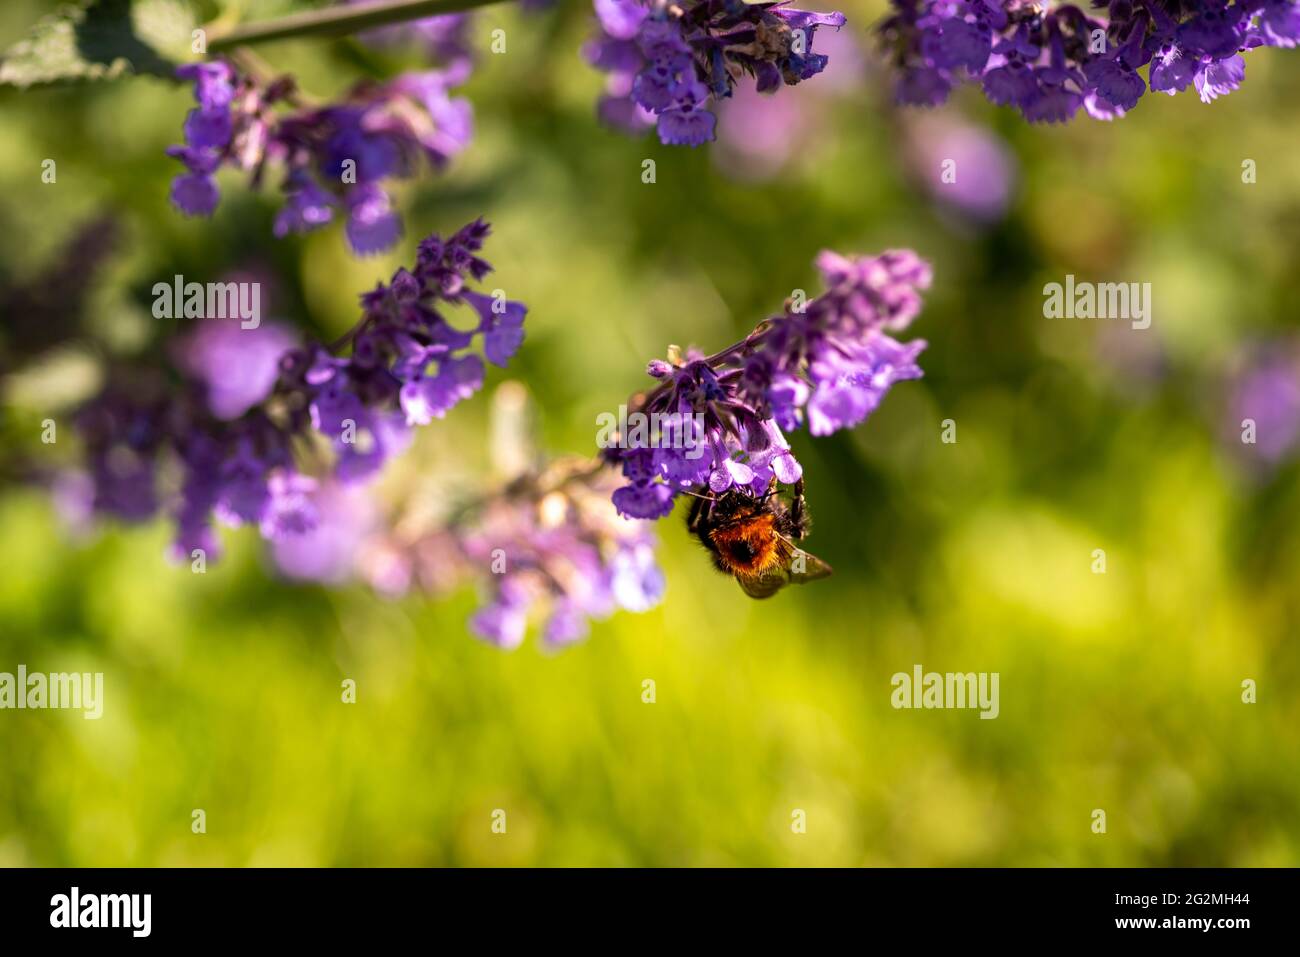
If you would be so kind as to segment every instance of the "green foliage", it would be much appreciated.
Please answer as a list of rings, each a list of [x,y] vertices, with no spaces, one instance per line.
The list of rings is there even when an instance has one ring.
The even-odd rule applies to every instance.
[[[0,85],[20,88],[83,81],[109,80],[132,74],[171,77],[176,65],[163,51],[188,51],[194,20],[186,4],[175,0],[89,0],[81,5],[68,5],[36,22],[28,36],[8,48],[0,59]]]

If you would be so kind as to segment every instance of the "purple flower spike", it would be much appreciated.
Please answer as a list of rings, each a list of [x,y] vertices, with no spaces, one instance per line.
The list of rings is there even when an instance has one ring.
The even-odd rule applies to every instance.
[[[666,581],[656,562],[654,537],[647,526],[621,519],[609,503],[618,478],[601,460],[560,459],[517,475],[503,486],[475,493],[472,506],[441,523],[428,524],[428,511],[420,504],[389,528],[356,529],[357,522],[338,512],[340,486],[328,486],[312,497],[318,513],[317,527],[302,538],[320,540],[327,555],[339,557],[344,542],[352,557],[351,570],[384,594],[397,594],[414,585],[438,596],[453,590],[468,579],[479,582],[484,602],[469,622],[469,630],[496,648],[513,649],[521,644],[531,623],[537,623],[545,646],[560,649],[586,637],[592,620],[605,619],[620,609],[645,613],[662,599]],[[337,561],[321,561],[315,553],[295,549],[288,538],[274,547],[277,560],[294,577],[336,576]]]
[[[783,314],[768,319],[745,339],[709,357],[695,352],[649,363],[648,372],[659,384],[633,409],[660,426],[638,433],[632,425],[604,450],[606,459],[619,465],[628,484],[614,491],[611,501],[626,518],[659,519],[670,513],[677,494],[717,496],[734,490],[761,497],[773,482],[793,486],[804,474],[783,433],[806,424],[815,437],[861,424],[878,406],[896,382],[922,377],[916,360],[927,344],[920,339],[902,343],[888,334],[905,329],[921,310],[921,291],[930,285],[931,267],[910,250],[895,250],[873,257],[848,258],[827,250],[816,260],[827,289],[810,302],[789,301]]]
[[[303,349],[286,329],[272,322],[246,327],[239,321],[208,319],[173,351],[184,380],[179,389],[155,370],[135,370],[116,379],[77,413],[77,425],[87,449],[93,510],[139,521],[168,506],[175,516],[178,534],[172,551],[177,560],[190,561],[199,549],[209,561],[217,556],[212,517],[230,525],[251,525],[276,545],[315,533],[322,495],[341,502],[347,495],[320,492],[320,481],[297,472],[294,452],[314,429],[335,452],[330,488],[369,480],[410,443],[411,427],[439,418],[483,386],[485,365],[471,347],[477,335],[491,360],[503,365],[519,345],[526,308],[495,293],[490,297],[469,288],[492,270],[479,254],[490,228],[478,219],[447,239],[433,234],[420,243],[415,268],[397,270],[391,282],[361,296],[363,317],[345,338],[352,353],[338,357],[317,344]],[[165,454],[179,463],[180,489],[173,502],[161,501],[154,477]],[[478,329],[463,333],[445,320],[443,309],[477,307],[485,316]],[[335,562],[314,563],[308,550],[282,545],[293,569],[323,567],[333,574]],[[335,521],[315,538],[333,542]]]
[[[222,420],[236,419],[267,398],[279,376],[280,357],[296,344],[296,339],[285,327],[274,323],[264,323],[255,328],[242,328],[239,322],[216,320],[200,326],[181,346],[181,365],[199,382],[207,388],[208,406],[213,415]]]
[[[187,216],[209,216],[214,212],[219,200],[219,191],[215,180],[209,175],[198,173],[191,173],[175,177],[172,182],[170,197],[174,205]]]
[[[635,482],[615,491],[612,496],[613,503],[620,514],[629,518],[655,519],[664,517],[673,510],[674,490],[668,484],[645,482]]]
[[[348,199],[349,209],[346,227],[346,233],[350,246],[359,255],[376,254],[392,247],[402,235],[402,224],[400,218],[392,211],[388,195],[376,187],[362,187]]]
[[[181,66],[176,75],[193,82],[197,107],[189,112],[183,125],[185,145],[167,150],[189,170],[172,181],[172,204],[187,215],[211,215],[220,199],[212,174],[224,165],[244,170],[258,183],[271,163],[283,166],[285,203],[275,218],[273,233],[278,237],[319,228],[341,212],[350,248],[360,256],[391,249],[403,234],[402,222],[382,184],[385,180],[413,175],[421,155],[437,170],[467,146],[472,134],[472,112],[467,101],[451,97],[449,90],[469,76],[470,60],[455,58],[446,69],[401,75],[387,84],[359,86],[340,102],[316,109],[301,108],[289,77],[263,82],[241,75],[223,61]]]
[[[1204,103],[1237,89],[1245,75],[1241,53],[1258,46],[1294,47],[1300,40],[1300,0],[1183,0],[1177,3],[1097,0],[1089,5],[1060,2],[1031,3],[1026,0],[890,0],[895,12],[877,28],[881,43],[899,70],[895,96],[902,103],[931,106],[944,102],[955,84],[978,81],[990,102],[1015,107],[1029,122],[1066,122],[1082,108],[1093,118],[1110,121],[1132,111],[1148,88],[1173,95],[1193,84]],[[1137,71],[1149,65],[1145,78]]]
[[[737,0],[687,0],[669,5],[648,0],[593,0],[599,31],[583,51],[589,63],[610,75],[607,92],[598,103],[598,116],[605,124],[635,134],[654,124],[664,145],[698,146],[715,139],[716,116],[709,107],[714,101],[730,97],[740,75],[753,75],[758,92],[770,93],[783,84],[791,86],[824,71],[828,57],[812,52],[818,27],[840,28],[846,21],[841,13],[818,13],[793,9],[778,3],[744,3]]]

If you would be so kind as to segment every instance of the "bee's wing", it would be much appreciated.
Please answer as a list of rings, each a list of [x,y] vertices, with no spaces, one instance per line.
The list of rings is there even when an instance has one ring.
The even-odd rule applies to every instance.
[[[833,571],[828,564],[815,556],[800,549],[786,537],[777,535],[777,548],[780,561],[763,573],[752,576],[736,576],[741,587],[749,597],[759,599],[769,597],[788,584],[800,584],[829,576]]]
[[[787,564],[790,581],[795,584],[801,584],[830,576],[832,572],[831,566],[820,558],[800,549],[787,539],[781,540],[791,551]]]
[[[761,574],[750,576],[737,575],[736,579],[743,591],[751,598],[760,599],[770,597],[790,582],[790,578],[783,569],[775,568]]]

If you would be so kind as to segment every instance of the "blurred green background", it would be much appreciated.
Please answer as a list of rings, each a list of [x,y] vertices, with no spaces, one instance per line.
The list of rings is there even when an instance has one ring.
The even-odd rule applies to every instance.
[[[578,55],[592,21],[588,3],[525,15],[504,4],[474,14],[481,62],[465,92],[475,105],[476,139],[448,171],[399,185],[408,236],[390,257],[352,259],[337,227],[281,242],[270,237],[277,196],[222,173],[223,202],[211,222],[182,219],[166,200],[189,90],[154,78],[0,95],[0,279],[13,286],[40,274],[87,219],[112,215],[122,238],[85,300],[82,326],[101,355],[138,352],[174,330],[149,316],[151,283],[260,265],[278,284],[267,314],[331,337],[355,321],[358,294],[411,258],[417,237],[485,215],[496,284],[530,306],[526,342],[510,373],[528,385],[541,413],[540,444],[553,455],[592,449],[596,417],[645,385],[644,363],[676,343],[714,350],[739,338],[797,288],[817,290],[814,254],[911,246],[933,262],[936,280],[911,334],[929,339],[922,382],[901,384],[863,427],[822,440],[795,434],[816,524],[807,547],[836,567],[834,578],[757,603],[716,573],[676,517],[659,524],[668,595],[652,613],[615,615],[572,650],[499,652],[466,633],[476,594],[386,600],[360,585],[328,589],[280,582],[251,531],[224,532],[230,553],[201,576],[166,562],[167,523],[70,537],[43,493],[22,485],[12,467],[0,501],[0,669],[104,671],[105,717],[55,711],[0,711],[0,865],[1295,865],[1300,859],[1300,486],[1294,461],[1264,469],[1224,439],[1228,382],[1244,348],[1295,332],[1300,289],[1300,56],[1277,49],[1251,52],[1243,89],[1213,104],[1148,94],[1126,120],[1031,128],[967,90],[928,119],[980,126],[1003,139],[1016,167],[1008,212],[998,221],[974,225],[935,199],[937,171],[916,158],[917,113],[895,114],[876,70],[828,92],[790,91],[806,124],[790,157],[760,177],[737,175],[726,144],[690,151],[603,130],[593,120],[601,79]],[[40,420],[71,411],[57,384],[85,372],[46,364],[4,377],[3,438],[9,463],[74,458],[73,441],[40,445]],[[420,61],[345,39],[265,45],[258,53],[320,96]],[[1042,318],[1042,286],[1065,277],[1153,283],[1153,326]],[[927,670],[999,672],[1002,712],[893,710],[890,677],[919,663]],[[420,433],[414,460],[456,463],[482,456],[487,392]],[[16,1],[0,9],[0,46],[16,41],[46,5]],[[851,35],[862,47],[883,3],[847,2]],[[266,18],[301,4],[246,3],[244,18]],[[40,182],[42,159],[57,159],[57,184]],[[357,704],[340,703],[342,679],[357,680]],[[495,28],[506,30],[507,53],[486,52]],[[193,808],[206,810],[207,834],[190,833]],[[940,442],[942,420],[956,421],[957,443]],[[792,810],[807,811],[807,833],[792,833]],[[1240,700],[1246,678],[1258,682],[1258,703]],[[1242,183],[1242,160],[1256,161],[1257,183]],[[507,810],[507,833],[489,828],[496,808]],[[643,159],[656,160],[656,183],[641,182]],[[1096,808],[1107,811],[1107,833],[1091,831]],[[1091,572],[1096,548],[1107,552],[1106,574]],[[643,680],[656,681],[657,702],[642,703]]]

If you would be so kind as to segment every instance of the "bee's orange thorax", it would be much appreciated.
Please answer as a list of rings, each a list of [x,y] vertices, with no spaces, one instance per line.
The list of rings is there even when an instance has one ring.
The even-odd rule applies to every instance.
[[[777,537],[774,527],[774,516],[770,514],[758,514],[728,524],[711,532],[711,540],[716,548],[719,560],[726,570],[734,574],[754,575],[767,569],[778,562]]]

